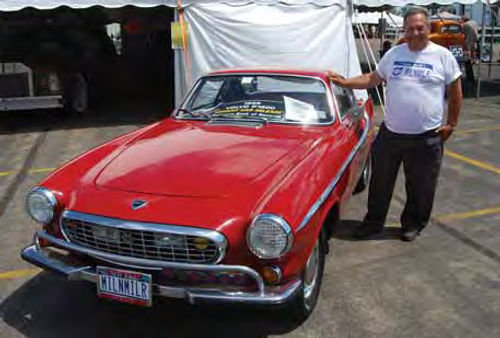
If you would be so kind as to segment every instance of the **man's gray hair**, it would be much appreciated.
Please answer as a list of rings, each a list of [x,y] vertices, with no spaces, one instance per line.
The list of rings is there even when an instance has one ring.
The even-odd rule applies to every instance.
[[[404,23],[406,23],[408,17],[413,15],[420,14],[424,15],[427,21],[429,21],[429,12],[423,7],[417,6],[413,6],[409,8],[404,15]]]

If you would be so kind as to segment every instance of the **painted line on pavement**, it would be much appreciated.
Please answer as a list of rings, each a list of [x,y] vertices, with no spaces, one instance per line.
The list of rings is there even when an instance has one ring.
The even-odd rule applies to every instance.
[[[493,166],[489,164],[470,158],[448,150],[445,150],[444,153],[445,155],[462,161],[472,165],[486,170],[491,171],[497,174],[500,174],[500,169]]]
[[[500,130],[500,126],[494,126],[496,127],[479,128],[471,129],[467,129],[461,130],[459,129],[454,132],[457,134],[464,134],[469,133],[484,132],[491,131]]]
[[[460,220],[478,217],[488,215],[500,214],[500,207],[492,207],[488,208],[459,213],[444,214],[433,216],[434,219],[441,222],[445,221],[456,220]],[[390,222],[385,224],[385,227],[400,227],[400,222]]]
[[[500,207],[491,207],[493,208],[488,208],[484,209],[461,213],[450,214],[446,215],[437,215],[435,218],[439,221],[459,220],[464,219],[472,218],[487,215],[500,214]]]
[[[41,269],[37,268],[31,268],[29,269],[23,269],[13,270],[5,272],[1,272],[0,275],[0,280],[5,279],[13,279],[18,278],[35,275],[36,274],[42,271]]]
[[[26,172],[30,173],[34,173],[49,172],[54,170],[57,168],[39,168],[35,169],[31,169]],[[11,175],[16,173],[19,171],[13,170],[12,171],[8,171],[0,172],[0,177],[5,176]]]

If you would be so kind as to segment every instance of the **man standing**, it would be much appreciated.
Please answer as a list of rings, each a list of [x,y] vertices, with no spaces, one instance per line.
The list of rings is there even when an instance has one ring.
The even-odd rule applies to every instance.
[[[472,20],[466,15],[462,16],[463,23],[463,27],[465,38],[465,46],[470,55],[472,64],[476,62],[476,47],[479,36],[478,32],[479,28],[478,24],[473,20]]]
[[[330,71],[330,80],[337,85],[355,89],[367,89],[378,85],[385,81],[387,86],[386,114],[372,148],[372,177],[370,183],[368,201],[368,210],[363,222],[354,232],[355,238],[364,238],[382,231],[385,221],[399,168],[402,162],[405,176],[407,200],[401,218],[402,234],[401,239],[405,241],[413,241],[427,224],[431,213],[443,151],[443,143],[449,138],[457,124],[462,97],[459,66],[450,51],[429,41],[430,24],[427,11],[423,8],[413,6],[404,17],[405,37],[407,42],[390,49],[380,61],[376,71],[351,78],[345,78]],[[442,125],[446,91],[448,98],[448,108],[447,123]]]

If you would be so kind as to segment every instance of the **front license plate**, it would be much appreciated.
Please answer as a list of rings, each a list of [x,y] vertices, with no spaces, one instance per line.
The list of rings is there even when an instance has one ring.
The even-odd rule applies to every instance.
[[[100,297],[141,306],[151,306],[152,302],[151,280],[151,275],[137,272],[117,269],[107,267],[97,266],[97,273],[98,277],[97,288],[98,296]]]

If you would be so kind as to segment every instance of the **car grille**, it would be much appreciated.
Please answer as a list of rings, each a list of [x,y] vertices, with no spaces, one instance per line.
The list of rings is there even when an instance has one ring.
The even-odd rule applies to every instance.
[[[84,220],[80,217],[73,218],[63,215],[61,226],[64,234],[70,242],[89,248],[112,254],[144,259],[185,263],[210,264],[218,262],[223,251],[221,245],[208,236],[191,235],[179,233],[178,229],[191,229],[186,227],[164,226],[175,230],[175,232],[167,231],[149,231],[142,229],[131,229],[129,225],[135,222],[123,222],[128,228],[106,224],[100,224],[99,219],[107,220],[108,218],[93,216],[97,221]]]
[[[0,97],[3,98],[20,97],[24,97],[29,96],[29,88],[28,73],[14,73],[12,74],[0,74]]]

